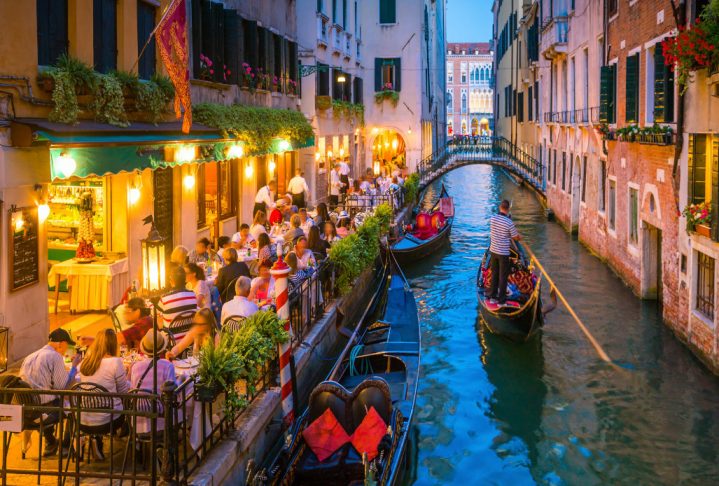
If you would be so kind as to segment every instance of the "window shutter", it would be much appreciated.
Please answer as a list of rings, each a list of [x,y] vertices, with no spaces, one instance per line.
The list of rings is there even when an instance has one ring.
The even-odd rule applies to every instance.
[[[382,91],[382,72],[383,58],[375,58],[375,91],[377,92]]]
[[[200,55],[202,52],[202,0],[192,0],[191,5],[191,14],[192,18],[191,25],[192,47],[192,55],[193,75],[194,79],[199,77],[200,67]]]
[[[289,56],[289,72],[288,77],[293,80],[297,81],[299,75],[298,70],[298,48],[297,43],[291,41],[288,42]]]
[[[243,20],[244,36],[244,45],[245,61],[255,70],[259,65],[258,45],[259,35],[258,29],[256,21],[248,20]]]
[[[380,19],[380,23],[383,24],[396,23],[396,0],[379,0]]]
[[[239,47],[241,40],[240,18],[235,10],[224,9],[224,24],[225,64],[230,73],[225,82],[237,85],[238,79],[238,75],[241,63],[239,55]]]
[[[345,74],[346,80],[345,84],[344,85],[344,98],[343,96],[344,101],[348,102],[352,102],[352,76],[349,74]]]
[[[394,69],[394,73],[395,81],[393,88],[397,92],[401,91],[401,76],[402,72],[401,65],[401,58],[393,58]]]
[[[109,72],[117,67],[117,23],[116,0],[94,0],[93,5],[93,44],[94,62],[96,70],[103,73]]]
[[[329,66],[325,64],[318,63],[317,80],[318,78],[318,96],[330,96],[330,73]]]
[[[694,204],[706,201],[706,179],[707,135],[703,134],[694,134],[690,136],[689,146],[688,169],[690,178],[688,186],[689,202]]]
[[[266,29],[262,27],[257,27],[257,33],[258,45],[257,43],[258,55],[257,67],[267,72],[267,48],[266,44],[267,40],[266,33]]]
[[[626,60],[627,64],[626,71],[626,96],[625,100],[626,108],[626,122],[637,122],[638,116],[638,109],[639,65],[639,55],[638,53],[632,56],[628,56]]]
[[[224,47],[225,43],[224,24],[224,4],[212,2],[212,16],[214,28],[213,36],[214,58],[213,56],[214,80],[217,82],[224,82],[224,76],[225,56]]]
[[[665,122],[666,99],[665,84],[666,70],[662,49],[659,44],[655,47],[654,54],[655,82],[654,83],[654,116],[656,122]]]
[[[665,103],[664,122],[674,122],[674,86],[675,72],[671,69],[665,68],[664,77],[664,89]]]
[[[275,64],[274,37],[273,33],[266,28],[264,31],[265,38],[266,62],[266,71],[270,76],[270,78],[275,75]]]
[[[711,231],[711,238],[715,241],[719,241],[719,138],[714,137],[712,143],[712,160],[711,181],[712,185],[711,204],[711,214],[712,218]]]
[[[694,199],[693,183],[694,179],[694,153],[695,137],[693,134],[689,134],[688,139],[688,183],[687,187],[688,193],[688,201],[691,205]]]
[[[609,118],[611,90],[612,72],[611,66],[602,66],[600,73],[600,123],[610,123]]]
[[[200,52],[212,60],[214,66],[216,65],[215,61],[214,44],[213,38],[214,26],[212,11],[212,6],[210,0],[203,0],[201,4],[201,36]],[[199,72],[199,65],[198,67],[198,74]]]
[[[245,26],[244,19],[238,14],[236,14],[236,25],[237,33],[236,37],[237,41],[237,55],[238,69],[237,78],[238,82],[239,82],[242,63],[247,62],[245,48]]]
[[[154,6],[138,0],[137,5],[138,56],[142,50],[144,45],[150,37],[155,25],[155,15],[156,11]],[[141,79],[150,79],[155,72],[156,66],[156,47],[154,35],[138,62],[138,74]]]
[[[281,38],[282,56],[283,59],[281,73],[283,82],[284,84],[288,78],[289,80],[289,73],[291,69],[290,63],[291,65],[289,46],[289,41],[285,38]]]
[[[51,55],[50,50],[50,29],[49,0],[36,0],[36,18],[37,34],[38,64],[41,65],[51,65],[50,59]]]
[[[68,42],[68,15],[67,0],[38,0],[37,5],[38,27],[38,63],[41,65],[53,65],[63,53],[67,52]]]

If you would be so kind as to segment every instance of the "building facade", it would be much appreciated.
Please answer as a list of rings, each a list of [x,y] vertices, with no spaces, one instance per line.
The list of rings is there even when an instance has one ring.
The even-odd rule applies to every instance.
[[[490,43],[447,43],[447,65],[446,69],[447,91],[446,99],[447,107],[447,135],[491,136],[494,129],[493,53],[490,49]]]
[[[251,221],[255,192],[271,179],[277,179],[282,191],[304,151],[313,156],[312,140],[300,143],[277,139],[273,147],[249,153],[248,145],[217,129],[195,122],[189,134],[184,134],[171,115],[171,99],[160,119],[154,119],[123,91],[121,103],[128,120],[112,125],[98,115],[97,91],[73,89],[79,108],[76,124],[55,120],[51,115],[59,81],[48,80],[47,67],[60,65],[62,54],[87,65],[91,78],[110,83],[103,75],[113,70],[136,71],[144,84],[163,71],[155,43],[150,41],[138,62],[138,57],[169,1],[117,0],[57,0],[0,3],[0,22],[5,33],[0,48],[3,63],[2,84],[9,86],[0,96],[0,190],[2,231],[13,236],[0,242],[0,324],[10,327],[10,363],[46,343],[51,315],[75,336],[82,333],[68,311],[106,311],[108,305],[115,305],[133,280],[143,282],[141,241],[149,232],[142,220],[152,215],[169,249],[178,244],[191,248],[199,238],[234,234],[242,223]],[[291,0],[224,1],[192,0],[187,3],[190,82],[193,106],[209,103],[211,107],[237,105],[263,107],[273,113],[298,112],[296,3]],[[86,288],[73,265],[73,257],[85,255],[80,246],[84,234],[95,246],[100,281],[110,283]],[[52,290],[63,290],[64,319],[54,317]],[[263,83],[245,83],[244,64],[263,74]],[[60,272],[63,261],[70,270]]]

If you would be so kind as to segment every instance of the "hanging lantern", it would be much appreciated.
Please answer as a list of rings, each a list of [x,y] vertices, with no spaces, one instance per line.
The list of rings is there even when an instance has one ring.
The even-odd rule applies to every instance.
[[[145,220],[145,224],[151,224],[151,228],[146,239],[141,240],[141,249],[143,280],[143,290],[150,296],[157,296],[165,286],[166,274],[166,270],[165,257],[167,253],[167,239],[161,236],[155,227],[153,217],[149,215]]]

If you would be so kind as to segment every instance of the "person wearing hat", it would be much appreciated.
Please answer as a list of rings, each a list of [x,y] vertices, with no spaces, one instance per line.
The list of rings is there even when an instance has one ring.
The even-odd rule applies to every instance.
[[[77,367],[83,357],[77,353],[72,360],[72,366],[69,372],[65,368],[64,357],[69,347],[76,345],[67,330],[59,328],[50,333],[48,344],[26,357],[21,365],[19,377],[33,389],[46,390],[60,390],[67,389],[74,380],[77,372]],[[57,452],[60,442],[54,435],[54,427],[46,427],[42,430],[45,441],[44,457],[53,455]],[[61,406],[61,399],[54,395],[40,395],[41,405],[50,406]],[[49,412],[48,419],[57,417],[57,412]],[[69,433],[68,438],[67,444],[69,447]]]
[[[163,384],[168,381],[175,382],[176,378],[175,367],[171,362],[163,358],[169,347],[169,341],[166,333],[150,329],[141,340],[139,347],[140,352],[144,355],[145,359],[135,362],[130,373],[130,383],[132,389],[140,389],[155,392],[155,385],[153,368],[157,368],[157,391],[160,392]],[[150,432],[150,419],[137,416],[136,428],[137,434],[144,434]],[[158,417],[156,426],[158,431],[164,430],[164,419]],[[155,341],[155,334],[158,340]]]
[[[350,230],[350,221],[349,214],[344,210],[340,212],[337,223],[336,233],[339,238],[344,238],[349,234]]]

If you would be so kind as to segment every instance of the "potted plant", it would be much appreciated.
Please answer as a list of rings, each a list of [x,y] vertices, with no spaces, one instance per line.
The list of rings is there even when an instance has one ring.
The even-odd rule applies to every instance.
[[[326,96],[322,95],[324,96],[316,96],[315,100],[317,109],[323,111],[328,109],[333,106],[332,105],[332,99],[330,96]]]
[[[291,79],[287,79],[287,94],[292,96],[297,95],[297,82]]]
[[[706,202],[700,202],[702,203],[691,204],[687,205],[682,213],[686,218],[686,224],[687,232],[695,232],[703,236],[710,237],[710,225],[712,220],[710,203]]]
[[[375,93],[375,102],[378,104],[382,104],[386,100],[390,100],[393,106],[397,106],[399,99],[399,93],[393,89],[392,83],[387,82],[383,87],[381,91]]]
[[[207,56],[202,53],[200,55],[200,67],[198,75],[199,79],[207,81],[212,81],[214,78],[214,72],[213,61]]]

